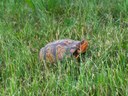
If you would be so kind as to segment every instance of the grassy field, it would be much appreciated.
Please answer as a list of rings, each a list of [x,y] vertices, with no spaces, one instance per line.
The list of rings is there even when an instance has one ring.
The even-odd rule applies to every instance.
[[[128,0],[1,0],[0,3],[0,96],[64,96],[128,96]],[[79,67],[80,74],[76,68],[78,64],[71,59],[62,63],[58,63],[52,68],[44,69],[43,64],[39,62],[38,55],[40,48],[47,44],[47,43],[58,39],[62,39],[65,38],[70,38],[76,40],[87,39],[89,42],[89,47],[86,53],[82,58],[86,60],[80,62]],[[63,66],[67,66],[66,68]]]

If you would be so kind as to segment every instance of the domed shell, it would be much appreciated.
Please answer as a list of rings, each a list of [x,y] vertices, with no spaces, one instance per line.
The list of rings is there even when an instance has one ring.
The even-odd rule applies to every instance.
[[[69,39],[62,39],[64,40],[59,40],[52,42],[48,44],[42,48],[40,50],[39,57],[41,61],[45,61],[53,63],[54,62],[59,61],[57,60],[62,60],[66,57],[67,58],[73,56],[77,58],[80,53],[82,53],[85,51],[88,45],[87,41],[84,40],[84,42],[85,43],[87,44],[84,44],[83,43],[83,41],[77,41]],[[83,52],[82,51],[80,52],[81,49],[79,48],[83,46],[80,45],[83,44],[85,47],[82,48],[84,48]]]

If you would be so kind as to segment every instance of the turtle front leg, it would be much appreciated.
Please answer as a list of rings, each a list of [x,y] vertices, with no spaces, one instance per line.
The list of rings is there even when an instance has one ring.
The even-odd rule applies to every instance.
[[[74,55],[76,59],[79,57],[79,54],[77,50],[73,53],[73,57]]]

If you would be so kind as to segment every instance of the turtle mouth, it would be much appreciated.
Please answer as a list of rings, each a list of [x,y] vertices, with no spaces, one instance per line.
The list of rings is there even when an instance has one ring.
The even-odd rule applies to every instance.
[[[78,58],[81,53],[85,53],[88,47],[88,42],[84,40],[82,40],[78,46],[78,47],[73,54],[75,57],[76,58]]]

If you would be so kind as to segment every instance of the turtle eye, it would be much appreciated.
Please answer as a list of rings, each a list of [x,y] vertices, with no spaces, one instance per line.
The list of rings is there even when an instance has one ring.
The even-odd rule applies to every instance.
[[[85,42],[83,41],[80,43],[83,44]]]
[[[81,43],[81,45],[84,44],[85,40],[82,40]]]

